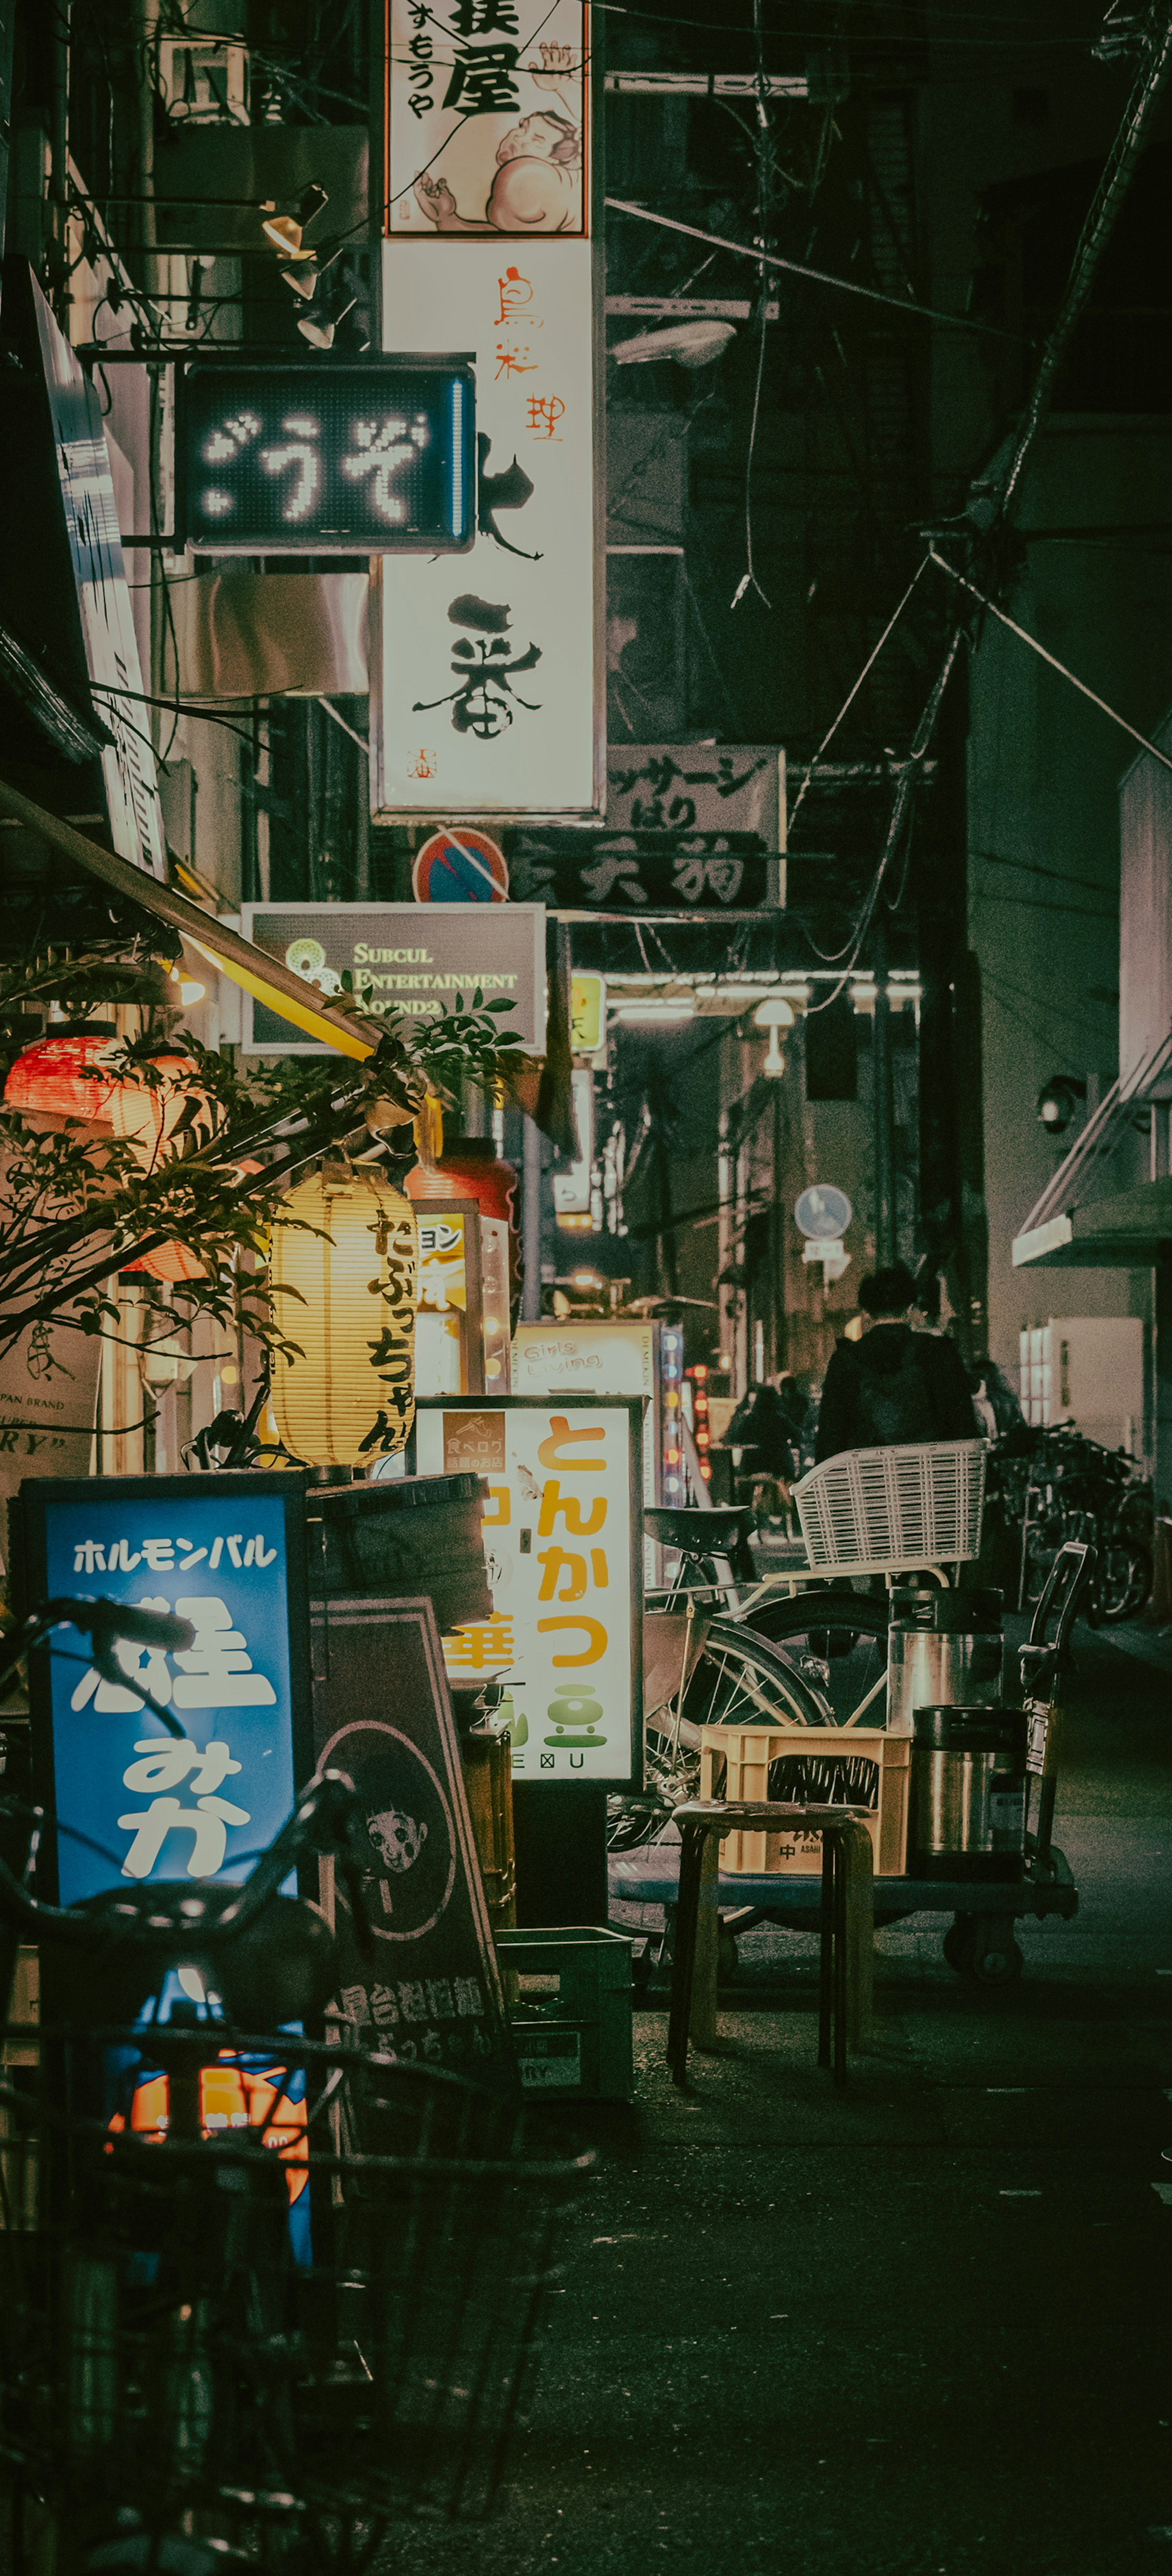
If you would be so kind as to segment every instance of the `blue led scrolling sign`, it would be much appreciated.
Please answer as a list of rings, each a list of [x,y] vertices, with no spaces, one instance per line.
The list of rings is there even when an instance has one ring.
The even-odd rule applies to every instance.
[[[267,366],[195,362],[184,369],[177,433],[177,533],[197,552],[221,554],[459,552],[471,546],[475,532],[475,383],[472,368],[462,360],[397,360],[333,366]]]

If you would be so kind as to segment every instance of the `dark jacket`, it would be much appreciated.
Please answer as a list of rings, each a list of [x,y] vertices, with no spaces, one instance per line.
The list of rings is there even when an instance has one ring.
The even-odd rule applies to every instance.
[[[723,1446],[749,1449],[753,1453],[752,1464],[761,1472],[791,1480],[795,1474],[795,1451],[800,1449],[806,1402],[788,1378],[780,1390],[768,1384],[754,1384],[735,1412],[723,1437]]]
[[[818,1462],[849,1449],[919,1442],[976,1438],[979,1433],[963,1364],[953,1344],[946,1337],[914,1332],[903,1322],[881,1322],[858,1342],[840,1341],[827,1367],[819,1416],[816,1453]]]

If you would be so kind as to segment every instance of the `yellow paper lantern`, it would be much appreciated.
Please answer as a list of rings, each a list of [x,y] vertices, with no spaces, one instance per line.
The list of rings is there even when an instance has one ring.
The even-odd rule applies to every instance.
[[[296,1185],[285,1202],[286,1215],[302,1224],[278,1223],[273,1230],[271,1273],[274,1289],[285,1292],[275,1302],[282,1329],[303,1348],[302,1358],[274,1360],[271,1402],[281,1440],[297,1459],[309,1465],[367,1465],[404,1447],[413,1420],[417,1245],[416,1219],[410,1202],[374,1168],[328,1165]]]

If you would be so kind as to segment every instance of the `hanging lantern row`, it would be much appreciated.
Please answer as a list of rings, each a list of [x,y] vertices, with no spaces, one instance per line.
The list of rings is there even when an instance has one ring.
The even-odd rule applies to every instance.
[[[417,1231],[412,1205],[383,1175],[368,1167],[331,1164],[297,1184],[284,1202],[285,1221],[274,1226],[270,1271],[280,1323],[304,1355],[274,1359],[271,1402],[280,1438],[294,1457],[309,1465],[365,1466],[403,1450],[414,1416],[414,1337],[417,1294]]]
[[[22,1051],[9,1072],[4,1089],[4,1106],[19,1112],[33,1127],[77,1120],[96,1133],[112,1134],[129,1143],[143,1171],[172,1158],[193,1126],[213,1133],[222,1116],[206,1093],[191,1091],[191,1057],[171,1050],[150,1059],[161,1080],[155,1085],[108,1067],[110,1054],[121,1042],[110,1024],[93,1023],[65,1031],[50,1031]],[[177,1284],[204,1276],[204,1266],[197,1254],[177,1240],[161,1246],[125,1266],[164,1283]]]

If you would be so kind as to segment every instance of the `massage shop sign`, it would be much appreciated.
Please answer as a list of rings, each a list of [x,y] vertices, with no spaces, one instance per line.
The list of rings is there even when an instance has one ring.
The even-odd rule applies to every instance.
[[[417,1466],[421,1473],[475,1471],[489,1486],[482,1527],[493,1610],[490,1620],[463,1625],[442,1641],[449,1680],[465,1687],[492,1680],[504,1685],[501,1712],[510,1722],[514,1776],[524,1780],[637,1785],[641,1775],[641,1623],[638,1578],[641,1571],[642,1399],[558,1397],[421,1401],[416,1420]]]
[[[598,700],[599,577],[595,546],[594,263],[590,238],[588,10],[573,0],[389,0],[386,74],[388,155],[383,283],[384,347],[419,355],[463,352],[474,357],[478,435],[477,532],[472,552],[459,558],[382,559],[377,675],[372,684],[372,808],[377,818],[601,813],[606,799]]]

